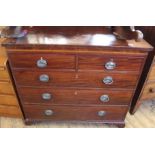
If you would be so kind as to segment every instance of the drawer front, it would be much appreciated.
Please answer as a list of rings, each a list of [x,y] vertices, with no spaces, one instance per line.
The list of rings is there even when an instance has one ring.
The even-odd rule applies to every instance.
[[[0,81],[9,81],[9,75],[7,71],[8,70],[2,69],[0,67]]]
[[[15,94],[14,91],[14,90],[11,83],[9,82],[0,82],[0,94]]]
[[[98,90],[84,89],[73,89],[55,88],[51,89],[47,88],[26,88],[20,87],[22,88],[18,88],[19,91],[23,102],[26,104],[44,104],[42,105],[51,104],[59,105],[70,104],[76,104],[89,105],[87,104],[96,105],[111,105],[109,104],[116,105],[120,105],[129,104],[133,93],[132,91],[122,91],[102,90],[96,89]]]
[[[106,70],[123,71],[140,71],[144,61],[144,58],[140,57],[130,57],[126,56],[122,57],[115,55],[114,56],[104,55],[103,57],[99,56],[79,56],[79,70]]]
[[[22,70],[18,71],[14,70],[14,74],[17,84],[22,86],[54,86],[69,87],[67,86],[74,87],[82,87],[101,88],[134,88],[136,85],[138,78],[138,74],[137,74],[129,73],[131,74],[123,73],[110,73],[104,72],[106,73],[98,72],[77,72],[79,73],[71,72],[59,72],[45,71],[41,71],[37,72],[37,71]],[[108,78],[111,78],[111,82],[107,82]]]
[[[10,53],[9,56],[12,68],[31,68],[42,69],[46,68],[55,69],[75,69],[75,56],[73,55],[68,55],[58,54],[60,55],[54,54],[35,54],[25,53],[19,54],[21,53],[15,54]]]
[[[22,114],[20,108],[17,106],[12,106],[0,105],[0,116],[11,117],[16,117],[21,118],[22,116]]]
[[[14,106],[18,106],[18,101],[15,95],[0,95],[0,105],[7,105]]]
[[[1,48],[0,51],[0,68],[6,68],[7,58],[8,57],[2,54],[1,53]]]
[[[26,105],[25,107],[24,105],[24,110],[26,118],[30,119],[41,120],[41,119],[46,120],[62,121],[67,120],[65,121],[70,120],[75,121],[73,120],[84,121],[92,121],[94,120],[103,121],[124,120],[127,110],[127,106],[118,106],[110,107],[106,106],[98,107],[91,107],[69,106],[31,106]]]
[[[148,83],[150,84],[146,84],[145,86],[142,94],[141,97],[142,100],[151,99],[155,99],[155,83]]]

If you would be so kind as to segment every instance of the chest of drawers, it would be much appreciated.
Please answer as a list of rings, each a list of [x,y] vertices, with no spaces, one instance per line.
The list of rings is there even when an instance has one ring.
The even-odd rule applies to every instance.
[[[123,127],[125,118],[129,108],[145,63],[149,52],[153,48],[143,40],[141,43],[145,44],[145,48],[134,45],[134,43],[131,48],[126,41],[120,41],[111,34],[103,34],[102,30],[99,34],[95,26],[91,31],[86,30],[91,28],[82,27],[82,32],[73,31],[72,34],[65,28],[61,27],[58,34],[55,27],[51,30],[50,35],[45,33],[41,34],[36,33],[32,35],[30,32],[24,39],[8,40],[3,44],[6,46],[11,70],[20,100],[26,124],[32,123],[34,121],[41,121],[45,120],[58,121],[75,121],[82,122],[103,123],[114,124]]]
[[[148,72],[146,76],[146,78],[144,82],[144,85],[142,85],[142,90],[141,88],[140,94],[137,99],[133,102],[132,103],[130,111],[131,114],[134,114],[140,106],[144,101],[152,100],[154,104],[155,94],[155,59],[154,55],[155,53],[155,49],[152,53],[152,55],[149,61],[146,62],[146,63],[149,68]],[[145,38],[149,43],[155,47],[155,27],[153,26],[142,26],[137,28],[140,29],[144,34]]]
[[[5,51],[6,50],[2,47],[1,46],[1,42],[5,41],[3,40],[5,39],[0,39],[0,116],[18,117],[22,117],[22,113],[21,113],[17,98],[12,84],[8,69],[7,61],[7,57]]]
[[[150,68],[149,72],[147,76],[147,78],[144,84],[138,99],[135,105],[132,109],[131,113],[134,114],[137,110],[139,107],[144,101],[151,100],[154,102],[155,96],[155,57]]]
[[[155,79],[155,60],[154,60],[151,66],[150,71],[148,75],[148,77],[146,81],[144,86],[143,91],[140,97],[142,101],[143,100],[154,99],[155,97],[155,81],[154,83]]]

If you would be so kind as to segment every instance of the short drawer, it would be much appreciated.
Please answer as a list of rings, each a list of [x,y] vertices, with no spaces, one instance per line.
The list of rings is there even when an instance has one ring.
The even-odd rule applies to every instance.
[[[18,106],[18,101],[15,95],[0,95],[0,105],[7,105],[14,106]]]
[[[75,57],[74,55],[56,54],[49,54],[41,53],[43,54],[36,53],[38,54],[30,53],[22,53],[18,52],[18,54],[9,53],[9,57],[11,64],[12,67],[15,68],[31,68],[42,69],[46,68],[55,69],[74,69],[75,67]]]
[[[140,71],[144,61],[144,57],[138,57],[124,56],[110,55],[106,54],[103,56],[79,56],[78,62],[79,64],[79,70],[103,70],[124,71]]]
[[[115,120],[119,121],[120,120],[124,120],[127,110],[127,106],[116,106],[110,107],[106,106],[98,107],[89,107],[71,106],[34,106],[25,105],[24,108],[24,110],[26,118],[34,120],[44,120],[63,121],[75,121],[73,120],[82,121],[91,121],[95,120],[102,121],[111,121]]]
[[[9,81],[9,76],[8,71],[3,68],[0,68],[0,81]]]
[[[146,84],[145,86],[142,94],[141,97],[142,100],[151,99],[155,99],[155,83],[148,83],[150,84]]]
[[[0,94],[15,94],[14,91],[13,87],[11,82],[0,82]]]
[[[124,91],[126,90],[120,91],[109,90],[91,89],[81,89],[53,88],[25,88],[21,87],[19,88],[18,88],[22,101],[26,104],[40,104],[44,105],[49,104],[54,105],[52,104],[59,105],[69,104],[73,104],[90,105],[88,104],[95,105],[111,105],[109,104],[116,105],[125,105],[129,104],[132,97],[133,93],[132,91]]]
[[[121,73],[101,72],[77,72],[79,73],[73,72],[53,72],[52,70],[46,71],[48,70],[42,71],[38,71],[20,70],[14,70],[13,74],[14,74],[17,84],[21,86],[52,86],[71,87],[82,87],[101,88],[126,88],[131,89],[135,88],[138,78],[139,74],[133,73]]]

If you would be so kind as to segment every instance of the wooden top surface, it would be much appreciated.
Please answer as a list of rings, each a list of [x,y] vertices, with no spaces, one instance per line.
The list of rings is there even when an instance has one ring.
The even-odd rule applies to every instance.
[[[7,58],[5,50],[5,48],[1,46],[1,44],[5,39],[0,38],[0,69],[7,67],[6,66]]]
[[[10,48],[27,48],[34,49],[32,48],[47,49],[65,49],[70,48],[74,49],[74,48],[78,49],[82,48],[93,49],[133,49],[146,51],[150,51],[152,50],[152,46],[145,41],[143,40],[139,42],[137,42],[133,40],[127,41],[129,40],[123,40],[117,39],[115,35],[112,33],[110,28],[104,27],[92,27],[88,26],[78,27],[65,27],[61,26],[59,27],[46,27],[31,29],[27,35],[25,37],[16,39],[7,39],[3,44],[5,47]]]

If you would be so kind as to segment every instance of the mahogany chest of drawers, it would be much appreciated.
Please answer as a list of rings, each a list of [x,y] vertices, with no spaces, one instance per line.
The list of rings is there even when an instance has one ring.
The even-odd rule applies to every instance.
[[[12,84],[8,69],[7,61],[7,57],[5,51],[6,50],[2,47],[1,46],[1,42],[5,40],[4,39],[0,39],[0,116],[18,117],[22,117],[22,113],[21,113],[17,98]]]
[[[25,37],[21,39],[9,39],[3,44],[7,49],[10,66],[18,93],[26,124],[32,123],[34,121],[50,120],[53,121],[75,121],[82,122],[103,123],[114,124],[123,127],[125,118],[128,111],[146,60],[149,52],[153,48],[144,41],[137,43],[135,41],[131,42],[124,40],[118,40],[114,35],[100,27],[81,27],[77,28],[73,27],[55,27],[50,29],[50,31],[42,33],[32,31]]]

